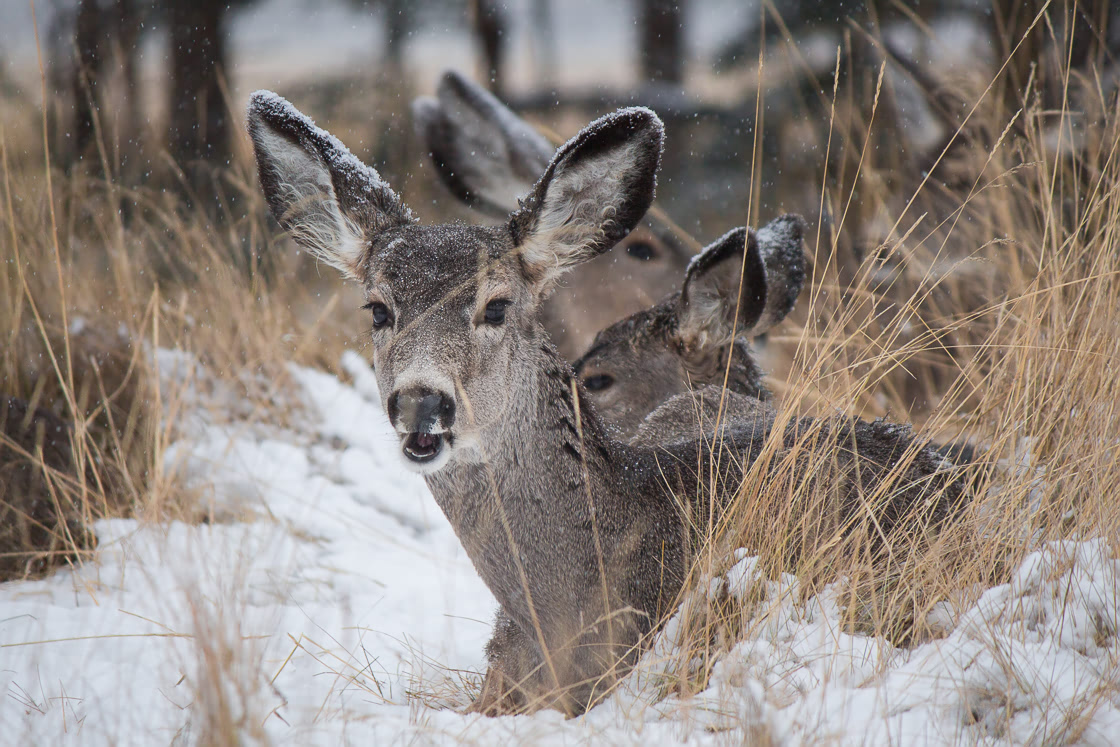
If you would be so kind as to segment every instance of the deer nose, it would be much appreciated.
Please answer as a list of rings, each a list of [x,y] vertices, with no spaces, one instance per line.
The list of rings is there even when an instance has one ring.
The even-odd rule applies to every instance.
[[[414,433],[437,433],[448,429],[453,425],[455,418],[455,401],[445,394],[420,387],[394,391],[388,401],[388,414],[391,422],[398,431]]]

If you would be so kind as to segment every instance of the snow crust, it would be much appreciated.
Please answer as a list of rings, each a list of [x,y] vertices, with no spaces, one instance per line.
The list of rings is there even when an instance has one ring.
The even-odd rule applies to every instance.
[[[1120,728],[1117,688],[1118,564],[1108,543],[1100,539],[1051,544],[1030,555],[1007,584],[987,590],[967,609],[942,609],[947,637],[906,651],[875,637],[848,634],[840,624],[839,588],[802,601],[796,577],[765,580],[745,550],[731,570],[694,592],[761,599],[759,623],[717,663],[707,690],[692,698],[666,697],[658,690],[681,630],[681,615],[671,619],[654,647],[613,697],[581,718],[565,721],[557,712],[493,719],[464,714],[460,678],[485,669],[483,651],[496,605],[420,478],[399,466],[396,445],[365,361],[351,353],[341,362],[353,384],[314,370],[290,367],[302,408],[282,425],[237,416],[235,388],[217,381],[189,354],[163,350],[156,353],[166,386],[185,390],[186,411],[176,413],[176,437],[164,461],[209,510],[210,522],[103,520],[95,526],[101,544],[93,562],[37,581],[0,583],[0,744],[191,744],[204,740],[208,698],[205,659],[224,661],[219,687],[246,744],[518,744],[736,744],[759,732],[789,743],[887,744],[1052,743],[1114,744]]]

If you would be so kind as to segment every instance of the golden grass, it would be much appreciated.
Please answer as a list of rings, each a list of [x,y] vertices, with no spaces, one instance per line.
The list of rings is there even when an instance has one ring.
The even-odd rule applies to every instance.
[[[832,525],[822,521],[834,507],[827,481],[805,478],[835,473],[836,461],[812,447],[809,436],[788,453],[779,454],[775,442],[747,474],[737,505],[711,530],[709,548],[695,568],[696,580],[716,578],[729,563],[728,548],[740,546],[759,556],[771,579],[786,571],[797,576],[803,600],[840,581],[848,629],[909,646],[949,632],[929,614],[941,602],[962,610],[1048,540],[1103,537],[1114,555],[1120,548],[1120,513],[1114,487],[1120,480],[1120,430],[1117,373],[1120,360],[1120,104],[1114,92],[1104,98],[1091,70],[1065,74],[1064,101],[1077,111],[1047,112],[1029,91],[1022,110],[994,120],[1006,97],[990,93],[1006,84],[1000,77],[977,91],[971,126],[997,134],[945,155],[959,179],[957,188],[926,199],[933,185],[924,179],[901,198],[889,188],[909,183],[905,174],[866,173],[870,165],[859,150],[840,162],[858,164],[862,173],[837,179],[851,190],[837,198],[824,189],[821,212],[844,215],[854,192],[884,213],[889,231],[876,251],[854,266],[843,220],[808,246],[813,259],[813,280],[802,307],[803,330],[785,337],[791,351],[781,405],[784,418],[839,409],[919,422],[924,438],[943,441],[963,436],[981,448],[981,463],[965,471],[973,496],[963,517],[936,531],[918,514],[878,548],[874,505],[901,487],[905,458],[882,493],[869,496],[866,518]],[[705,689],[714,661],[736,641],[761,635],[769,617],[765,600],[746,603],[718,595],[688,597],[682,642],[667,669],[680,675],[668,690],[688,694]],[[1073,739],[1104,694],[1094,693],[1055,735]],[[873,118],[857,146],[873,143]]]

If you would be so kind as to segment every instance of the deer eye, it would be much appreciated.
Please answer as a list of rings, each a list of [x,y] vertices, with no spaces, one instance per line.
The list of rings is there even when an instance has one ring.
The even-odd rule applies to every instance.
[[[596,392],[604,390],[612,386],[614,382],[614,378],[607,374],[597,374],[584,379],[584,385],[587,390],[592,392]]]
[[[626,247],[627,254],[631,257],[642,262],[649,261],[657,257],[656,249],[649,243],[644,241],[635,241],[628,244]]]
[[[385,304],[378,302],[372,302],[363,306],[362,308],[371,311],[374,329],[380,329],[391,323],[391,315],[388,308]]]
[[[506,309],[510,305],[511,301],[506,299],[494,299],[487,304],[484,314],[484,323],[496,326],[501,325],[505,320]]]

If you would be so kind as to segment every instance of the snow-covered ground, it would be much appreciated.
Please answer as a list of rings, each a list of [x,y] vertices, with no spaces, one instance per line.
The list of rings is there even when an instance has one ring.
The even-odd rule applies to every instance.
[[[746,552],[722,580],[733,591],[765,585],[767,618],[718,663],[708,689],[695,698],[658,698],[658,674],[679,626],[672,620],[655,648],[612,699],[582,717],[566,721],[557,713],[495,719],[460,714],[465,691],[457,683],[484,670],[483,649],[495,605],[420,479],[402,469],[368,369],[355,353],[343,359],[353,386],[321,372],[291,367],[303,407],[246,419],[235,397],[186,354],[162,350],[157,356],[167,384],[186,388],[186,410],[174,414],[177,438],[166,453],[165,468],[177,471],[215,518],[209,524],[105,520],[96,526],[101,545],[94,561],[43,580],[0,584],[0,744],[192,744],[204,738],[207,718],[221,699],[246,742],[288,744],[544,743],[740,743],[759,734],[795,743],[891,744],[956,743],[1115,744],[1120,737],[1117,581],[1120,569],[1107,544],[1097,539],[1049,546],[1028,557],[1010,584],[987,590],[973,608],[945,616],[952,632],[941,640],[903,651],[880,639],[846,634],[830,593],[800,602],[795,578],[762,582]],[[214,405],[233,414],[216,418]]]

